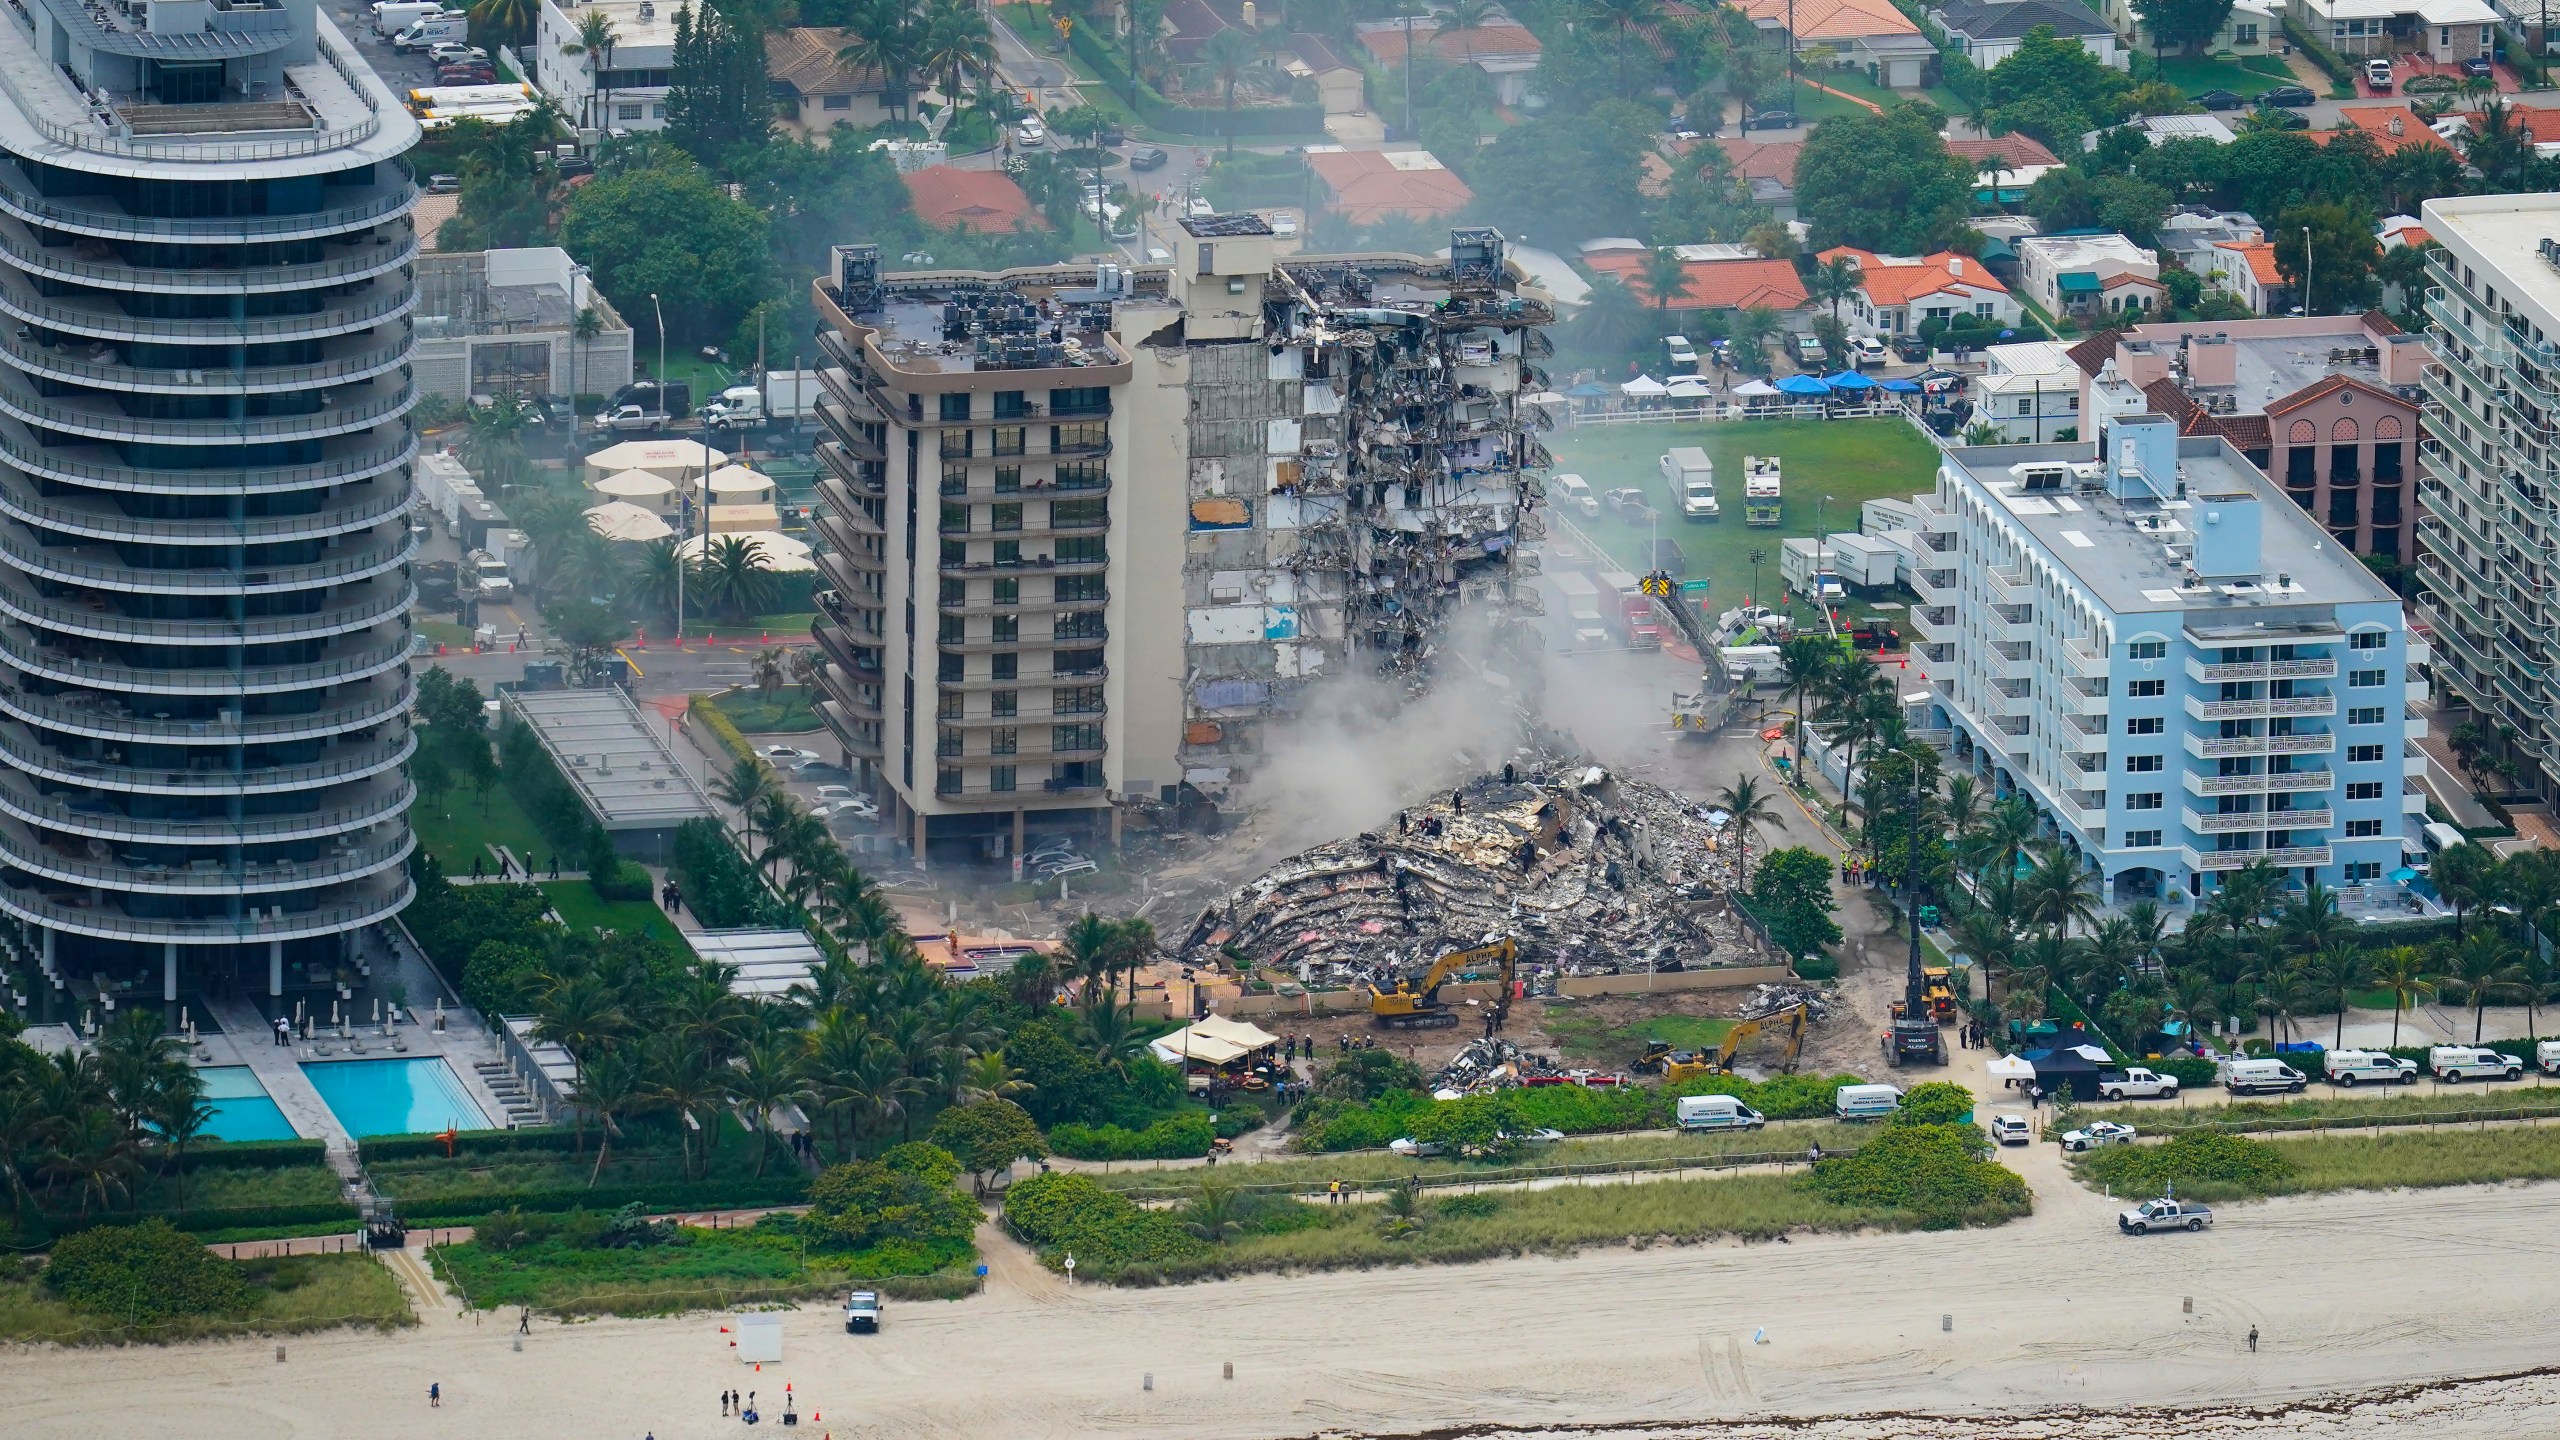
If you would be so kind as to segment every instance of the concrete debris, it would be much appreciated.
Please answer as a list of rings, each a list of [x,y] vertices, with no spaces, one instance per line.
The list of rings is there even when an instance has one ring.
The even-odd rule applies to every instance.
[[[1828,1018],[1834,994],[1826,988],[1798,982],[1756,985],[1740,1010],[1740,1018],[1754,1019],[1784,1011],[1799,1003],[1806,1004],[1809,1019],[1818,1024]]]
[[[1561,1067],[1553,1057],[1532,1053],[1511,1042],[1497,1037],[1471,1041],[1431,1079],[1431,1089],[1436,1099],[1450,1099],[1473,1093],[1524,1086],[1559,1084],[1612,1087],[1630,1083],[1624,1075],[1590,1069]]]
[[[1768,952],[1764,940],[1727,898],[1733,858],[1723,851],[1722,825],[1669,790],[1579,762],[1550,761],[1479,776],[1430,804],[1403,811],[1392,825],[1300,852],[1207,906],[1181,949],[1185,963],[1210,964],[1223,955],[1312,988],[1391,985],[1394,977],[1449,952],[1515,934],[1530,994],[1549,992],[1559,977],[1677,971],[1711,963],[1752,963]]]

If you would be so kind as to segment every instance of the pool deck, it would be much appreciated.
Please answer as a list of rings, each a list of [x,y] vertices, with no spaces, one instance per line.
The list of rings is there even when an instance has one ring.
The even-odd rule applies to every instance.
[[[313,1040],[296,1039],[290,1047],[273,1045],[273,1027],[250,1000],[236,996],[204,1001],[224,1033],[199,1037],[205,1064],[243,1064],[251,1070],[301,1138],[324,1140],[333,1165],[350,1175],[356,1159],[356,1142],[302,1070],[305,1062],[325,1064],[335,1059],[391,1059],[444,1058],[448,1069],[488,1124],[495,1126],[507,1112],[472,1062],[505,1059],[497,1042],[478,1027],[476,1017],[447,1008],[445,1029],[440,1035],[425,1017],[406,1021],[392,1031],[406,1051],[395,1051],[379,1025],[354,1024],[354,1042],[365,1046],[361,1054],[351,1053],[351,1042],[323,1024]]]

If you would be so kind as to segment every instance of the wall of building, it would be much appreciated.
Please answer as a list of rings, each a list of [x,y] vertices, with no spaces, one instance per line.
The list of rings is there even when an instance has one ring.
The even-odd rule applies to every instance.
[[[2386,398],[2349,386],[2308,406],[2269,416],[2271,448],[2265,469],[2313,519],[2356,553],[2378,553],[2398,559],[2408,557],[2417,509],[2414,487],[2419,411],[2415,404]]]

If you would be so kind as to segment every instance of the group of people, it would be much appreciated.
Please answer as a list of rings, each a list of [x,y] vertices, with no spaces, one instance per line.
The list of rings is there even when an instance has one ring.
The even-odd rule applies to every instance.
[[[1986,1039],[1983,1027],[1978,1021],[1969,1021],[1959,1026],[1959,1040],[1960,1048],[1971,1049],[1985,1048]]]
[[[681,914],[683,910],[683,899],[680,889],[671,879],[662,883],[659,896],[661,908],[671,915]]]
[[[521,879],[529,881],[535,878],[535,867],[528,861],[520,877],[510,854],[502,849],[496,852],[498,868],[497,878],[503,881]],[[475,853],[472,863],[472,876],[475,880],[487,878],[486,857]],[[556,851],[549,859],[548,878],[557,880],[560,876]]]

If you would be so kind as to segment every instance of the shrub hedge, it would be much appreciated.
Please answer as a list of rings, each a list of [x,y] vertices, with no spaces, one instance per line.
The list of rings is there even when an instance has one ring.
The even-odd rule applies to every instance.
[[[2356,80],[2356,70],[2324,42],[2314,37],[2309,28],[2287,15],[2282,18],[2282,32],[2334,83],[2352,88]]]
[[[1770,1119],[1811,1119],[1831,1116],[1839,1087],[1858,1082],[1855,1076],[1779,1076],[1756,1082],[1733,1075],[1702,1076],[1660,1089],[1547,1086],[1508,1091],[1524,1124],[1575,1134],[1670,1128],[1678,1097],[1708,1094],[1732,1095]],[[1412,1091],[1390,1090],[1372,1102],[1311,1099],[1297,1110],[1295,1148],[1324,1152],[1375,1148],[1410,1134],[1415,1118],[1437,1103]]]
[[[1206,1112],[1190,1111],[1163,1118],[1138,1131],[1113,1124],[1094,1126],[1071,1122],[1056,1125],[1049,1133],[1049,1144],[1057,1154],[1077,1159],[1111,1161],[1121,1160],[1193,1158],[1209,1154],[1216,1127]]]
[[[319,1140],[227,1142],[207,1142],[201,1139],[189,1145],[179,1168],[189,1172],[207,1169],[276,1169],[325,1164],[326,1144]]]
[[[510,1189],[494,1188],[405,1198],[397,1194],[398,1175],[381,1177],[405,1222],[466,1223],[489,1212],[494,1204],[542,1214],[582,1209],[610,1211],[634,1205],[653,1213],[798,1204],[808,1199],[808,1176],[729,1177],[698,1181],[671,1181]]]
[[[578,1132],[564,1125],[507,1130],[462,1132],[455,1136],[454,1153],[457,1157],[525,1151],[550,1151],[569,1152],[581,1148]],[[446,1154],[444,1138],[438,1133],[368,1137],[357,1142],[359,1157],[367,1162],[417,1158],[443,1158]],[[586,1135],[584,1144],[596,1143],[592,1131]]]
[[[1061,1264],[1065,1255],[1074,1254],[1080,1269],[1101,1280],[1130,1265],[1158,1265],[1190,1259],[1204,1252],[1204,1243],[1191,1235],[1168,1213],[1144,1209],[1122,1195],[1102,1188],[1088,1176],[1059,1172],[1030,1177],[1013,1185],[1006,1194],[1004,1213],[1013,1228],[1053,1266]]]
[[[1974,1126],[1894,1123],[1849,1155],[1823,1160],[1800,1182],[1816,1196],[1838,1205],[1913,1211],[1928,1229],[1994,1222],[2025,1213],[2031,1201],[2023,1178],[1986,1158],[1988,1140]]]
[[[191,1235],[238,1229],[258,1229],[318,1234],[355,1230],[360,1217],[353,1205],[332,1202],[291,1205],[227,1208],[204,1207],[144,1213],[102,1213],[83,1218],[48,1215],[42,1217],[42,1227],[57,1237],[79,1233],[105,1226],[130,1226],[139,1221],[159,1221]]]
[[[2209,1187],[2212,1192],[2263,1193],[2290,1176],[2295,1168],[2280,1148],[2264,1141],[2215,1133],[2189,1133],[2157,1145],[2110,1146],[2078,1162],[2084,1181],[2109,1187],[2116,1194],[2128,1197],[2155,1193],[2172,1184]]]
[[[231,1316],[247,1311],[254,1302],[239,1267],[157,1219],[131,1224],[96,1227],[58,1242],[44,1272],[45,1286],[81,1312],[113,1315],[132,1325],[181,1318]]]
[[[759,760],[752,747],[728,716],[713,703],[713,697],[707,694],[696,694],[689,700],[688,711],[690,723],[701,725],[733,759]]]

